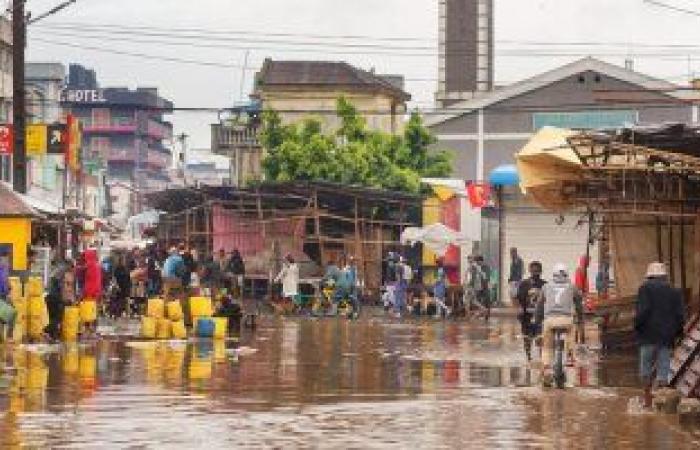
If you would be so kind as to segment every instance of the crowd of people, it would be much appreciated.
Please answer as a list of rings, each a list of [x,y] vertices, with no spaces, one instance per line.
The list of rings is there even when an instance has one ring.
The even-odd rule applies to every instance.
[[[97,334],[97,315],[116,319],[127,316],[134,317],[144,315],[147,299],[160,296],[183,300],[190,295],[220,296],[224,299],[220,307],[231,309],[230,303],[243,295],[245,271],[245,264],[238,250],[227,253],[222,248],[215,257],[199,258],[196,251],[184,243],[165,252],[154,244],[144,249],[135,248],[127,251],[114,251],[100,260],[96,249],[89,248],[79,254],[75,259],[57,256],[51,261],[45,299],[49,320],[45,332],[48,340],[59,340],[65,306],[89,303],[96,312],[94,320],[83,320],[81,335],[91,337]],[[13,310],[9,300],[9,263],[6,255],[0,255],[0,312]],[[11,331],[10,311],[5,321],[0,318],[0,322],[7,322]]]

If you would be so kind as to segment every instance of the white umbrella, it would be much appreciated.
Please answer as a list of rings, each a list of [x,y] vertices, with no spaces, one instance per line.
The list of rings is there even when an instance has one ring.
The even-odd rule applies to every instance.
[[[405,229],[401,236],[401,243],[404,244],[414,245],[419,242],[423,244],[437,255],[441,257],[445,255],[449,247],[453,245],[460,247],[468,245],[473,242],[458,232],[441,223],[437,223],[422,228],[416,227],[410,227]]]

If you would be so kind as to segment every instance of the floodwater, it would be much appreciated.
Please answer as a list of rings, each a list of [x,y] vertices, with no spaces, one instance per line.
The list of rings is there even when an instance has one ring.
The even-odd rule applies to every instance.
[[[525,363],[516,323],[512,319],[496,318],[488,327],[481,322],[398,321],[370,314],[356,323],[340,319],[264,318],[255,331],[244,330],[239,338],[218,342],[136,342],[122,339],[70,346],[26,346],[0,347],[0,393],[0,443],[9,448],[291,448],[650,448],[667,449],[700,448],[700,430],[679,426],[677,417],[641,413],[633,407],[637,393],[634,358],[618,356],[600,359],[591,352],[568,374],[573,386],[561,391],[538,388],[539,371]]]

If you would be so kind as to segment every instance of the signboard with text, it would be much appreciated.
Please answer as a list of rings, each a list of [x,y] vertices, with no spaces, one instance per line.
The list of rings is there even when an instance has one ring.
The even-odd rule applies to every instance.
[[[42,124],[33,124],[31,125],[27,125],[26,130],[26,155],[32,157],[41,156],[47,153],[47,126]]]
[[[12,125],[0,125],[0,154],[12,155],[14,146],[14,138],[13,129]]]
[[[65,89],[61,94],[60,101],[66,103],[76,103],[95,104],[106,103],[107,100],[102,89]]]

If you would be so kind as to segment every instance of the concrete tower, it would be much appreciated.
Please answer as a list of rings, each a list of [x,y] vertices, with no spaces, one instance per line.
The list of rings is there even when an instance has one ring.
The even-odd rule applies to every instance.
[[[469,99],[492,90],[494,77],[494,27],[493,0],[439,0],[439,82],[436,100],[438,107],[446,107],[459,101]]]

